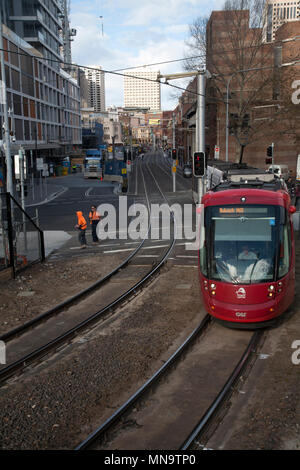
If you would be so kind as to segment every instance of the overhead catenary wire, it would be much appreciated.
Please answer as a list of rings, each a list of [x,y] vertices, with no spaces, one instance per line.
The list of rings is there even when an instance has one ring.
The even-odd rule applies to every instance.
[[[98,68],[82,65],[79,64],[66,62],[62,60],[40,57],[33,55],[30,56],[40,61],[52,62],[61,64],[66,66],[75,68],[91,70],[100,72]],[[195,91],[186,89],[186,88],[166,82],[163,82],[158,79],[154,80],[146,77],[142,77],[131,75],[129,76],[138,80],[142,80],[169,86],[170,87],[178,89],[182,91],[185,91],[191,94],[202,96]],[[109,74],[116,75],[122,77],[127,77],[128,75],[115,71],[111,71],[101,68],[101,72]],[[21,52],[11,51],[7,49],[0,49],[1,51],[5,52],[19,55],[24,56],[28,56],[29,54],[24,52],[24,53]]]
[[[195,58],[200,58],[203,56],[195,56],[179,59],[175,59],[170,61],[166,61],[154,64],[148,64],[140,66],[130,67],[117,70],[106,70],[101,67],[101,72],[109,74],[116,75],[121,77],[125,77],[129,76],[120,72],[123,70],[135,69],[149,66],[158,65],[174,62],[187,60]],[[147,81],[164,85],[183,91],[196,96],[205,96],[196,91],[176,85],[172,84],[167,81],[163,82],[158,79],[154,80],[146,77],[142,77],[136,76],[130,74],[130,77],[139,80]],[[94,67],[82,65],[79,64],[66,62],[62,60],[46,58],[33,55],[31,57],[41,61],[52,62],[74,68],[91,70],[95,71],[99,71],[99,69]],[[23,56],[28,56],[29,54],[25,52],[18,52],[0,48],[0,51]],[[282,66],[287,65],[294,66],[300,64],[300,60],[296,60],[288,64],[282,64]],[[235,50],[241,50],[246,48],[239,48],[235,49],[231,49],[230,51],[222,51],[222,53],[227,52],[231,52]],[[232,71],[227,74],[222,74],[223,78],[224,77],[232,75]],[[263,69],[269,69],[276,68],[276,66],[272,66],[268,67],[264,67]],[[298,40],[299,36],[295,36],[296,37],[289,40]],[[216,78],[220,74],[213,74],[213,77]],[[262,68],[257,68],[258,70]]]

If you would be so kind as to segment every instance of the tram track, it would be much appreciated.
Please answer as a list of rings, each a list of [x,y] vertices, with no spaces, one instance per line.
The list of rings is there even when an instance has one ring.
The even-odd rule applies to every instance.
[[[147,239],[145,237],[141,242],[131,254],[121,263],[114,269],[109,273],[86,288],[82,290],[73,296],[58,304],[47,311],[39,315],[27,322],[1,335],[0,338],[1,341],[7,342],[26,332],[31,328],[37,326],[44,321],[53,316],[59,313],[64,309],[70,307],[77,301],[84,298],[84,297],[102,286],[121,270],[125,268],[130,262],[142,247]],[[148,208],[149,206],[149,202],[147,193],[145,192]]]
[[[190,361],[190,350],[201,344],[201,340],[213,330],[216,324],[207,314],[200,323],[163,365],[105,421],[76,446],[75,450],[112,450],[116,449],[165,450],[177,449],[181,451],[193,448],[199,450],[199,440],[214,421],[220,410],[234,389],[235,385],[249,364],[258,347],[263,334],[261,330],[251,335],[250,340],[246,342],[238,360],[233,367],[229,366],[230,372],[216,392],[213,400],[198,398],[206,392],[198,388],[195,379],[190,377],[194,395],[199,401],[210,402],[209,406],[199,418],[189,415],[196,412],[192,402],[188,406],[186,401],[191,394],[190,385],[186,387],[188,391],[180,389],[174,392],[174,383],[182,386],[182,381],[173,377],[179,374],[178,367],[183,370],[189,366],[184,364]],[[171,389],[174,395],[173,400],[176,404],[176,410],[171,409],[166,392]],[[183,423],[191,423],[196,421],[196,425],[187,431],[187,427]],[[205,369],[202,374],[209,375]],[[165,385],[169,380],[172,385]],[[171,419],[167,416],[171,414]]]
[[[88,288],[80,292],[73,297],[55,307],[22,326],[15,329],[7,333],[0,338],[4,341],[8,341],[7,348],[7,358],[9,363],[0,369],[0,384],[30,364],[42,358],[73,339],[78,334],[100,320],[105,318],[126,301],[136,295],[139,290],[154,278],[166,261],[174,246],[175,241],[173,237],[163,255],[158,255],[154,264],[152,263],[151,268],[142,273],[137,281],[118,296],[114,298],[104,305],[101,309],[82,319],[78,305],[82,301],[82,310],[90,307],[89,303],[85,304],[94,295],[99,291],[99,287],[103,287],[111,278],[127,267],[137,254],[142,249],[147,238],[147,235],[129,257],[110,273],[102,279],[98,281]],[[73,306],[77,312],[77,316],[79,320],[64,332],[57,335],[57,331],[61,331],[63,323],[67,323],[73,314],[72,310]],[[57,320],[51,328],[56,332],[53,338],[49,338],[48,332],[50,322],[55,316]],[[144,175],[142,168],[141,172],[144,184],[145,192],[148,208],[150,207],[149,198]],[[61,318],[62,313],[66,313],[62,322]],[[150,231],[150,223],[147,230]],[[71,315],[69,311],[71,308]]]

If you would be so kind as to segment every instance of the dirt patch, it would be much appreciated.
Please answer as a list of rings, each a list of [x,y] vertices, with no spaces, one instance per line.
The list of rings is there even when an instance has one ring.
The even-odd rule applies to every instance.
[[[150,377],[174,351],[199,323],[203,314],[198,285],[197,273],[194,269],[176,268],[169,270],[165,268],[157,278],[134,299],[119,310],[105,323],[82,336],[75,338],[74,342],[35,368],[30,369],[22,376],[22,380],[15,380],[3,387],[0,402],[0,419],[3,424],[0,441],[0,447],[7,449],[72,449],[103,421]],[[182,288],[183,279],[189,288]]]
[[[11,279],[0,282],[1,295],[0,312],[0,335],[19,325],[24,323],[70,297],[98,280],[115,268],[129,254],[105,255],[101,255],[89,254],[82,256],[73,257],[66,260],[54,260],[32,266],[28,268],[15,279]]]

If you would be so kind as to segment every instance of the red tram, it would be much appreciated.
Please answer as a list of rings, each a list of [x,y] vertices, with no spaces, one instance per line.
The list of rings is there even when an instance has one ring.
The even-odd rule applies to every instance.
[[[220,183],[202,197],[203,219],[201,226],[199,257],[199,265],[200,283],[205,305],[208,313],[232,327],[265,327],[289,307],[294,297],[295,275],[295,255],[292,216],[296,209],[292,204],[284,182],[272,174],[263,173],[258,170],[228,172],[227,180]]]

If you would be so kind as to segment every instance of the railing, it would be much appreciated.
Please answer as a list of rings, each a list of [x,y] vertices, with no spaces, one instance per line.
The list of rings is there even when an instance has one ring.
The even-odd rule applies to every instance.
[[[45,261],[45,254],[44,237],[43,232],[29,215],[25,212],[17,201],[8,193],[0,193],[0,270],[11,268],[13,277],[20,271],[34,263]]]

